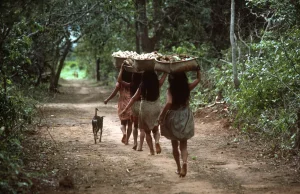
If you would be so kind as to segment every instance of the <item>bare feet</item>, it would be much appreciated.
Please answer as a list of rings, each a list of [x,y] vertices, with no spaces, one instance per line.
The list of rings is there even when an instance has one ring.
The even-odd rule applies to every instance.
[[[178,168],[175,172],[176,174],[180,175],[181,169],[182,168]]]
[[[180,177],[185,177],[187,173],[187,163],[183,163],[179,176]]]
[[[137,149],[137,151],[143,151],[142,147],[143,147],[140,143]]]
[[[126,144],[125,140],[126,142],[126,134],[123,134],[123,136],[121,142],[125,144]],[[127,141],[127,143],[128,143],[128,142]]]
[[[159,154],[161,153],[161,148],[159,143],[156,143],[155,145],[156,149],[156,153]]]
[[[136,144],[131,148],[135,150],[137,149],[137,145]]]
[[[149,155],[155,155],[154,150],[150,150],[150,151]]]

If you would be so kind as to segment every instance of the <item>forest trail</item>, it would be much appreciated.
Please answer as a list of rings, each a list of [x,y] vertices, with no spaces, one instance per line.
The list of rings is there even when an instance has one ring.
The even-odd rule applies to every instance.
[[[49,175],[44,179],[38,181],[35,188],[41,193],[72,193],[77,194],[120,193],[124,194],[141,193],[193,194],[206,193],[216,194],[241,193],[300,193],[300,184],[295,171],[291,166],[280,163],[274,163],[274,159],[267,158],[263,151],[264,147],[235,134],[237,132],[225,125],[227,120],[219,118],[212,110],[200,111],[195,116],[195,136],[188,143],[188,175],[184,178],[180,178],[175,174],[176,166],[172,156],[171,144],[169,140],[161,137],[162,154],[149,156],[149,150],[145,141],[142,152],[134,151],[132,147],[133,142],[132,135],[128,146],[121,143],[121,136],[120,124],[117,114],[117,96],[105,106],[103,100],[110,95],[111,89],[94,82],[83,80],[61,80],[61,94],[57,94],[50,102],[41,107],[41,113],[44,118],[43,123],[36,134],[30,136],[29,142],[35,142],[31,145],[40,144],[40,149],[35,154],[42,155],[41,161],[34,162],[34,158],[28,162],[28,168],[47,171]],[[100,111],[98,115],[105,116],[103,134],[101,143],[94,144],[91,122],[96,106]]]

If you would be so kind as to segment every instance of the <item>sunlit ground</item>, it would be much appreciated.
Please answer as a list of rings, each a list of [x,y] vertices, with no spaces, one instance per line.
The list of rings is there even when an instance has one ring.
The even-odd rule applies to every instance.
[[[60,77],[67,80],[74,79],[82,79],[86,78],[86,71],[85,67],[81,67],[78,63],[77,61],[66,61],[66,63],[63,69],[62,70]]]

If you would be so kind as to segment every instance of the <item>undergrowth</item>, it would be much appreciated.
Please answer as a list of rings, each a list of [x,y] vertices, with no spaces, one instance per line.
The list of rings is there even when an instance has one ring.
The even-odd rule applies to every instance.
[[[23,160],[27,157],[24,154],[24,148],[22,143],[26,132],[32,130],[37,121],[35,119],[37,115],[37,107],[40,100],[46,100],[45,93],[46,86],[41,85],[38,89],[33,87],[26,88],[18,86],[10,86],[5,94],[4,90],[0,90],[0,110],[1,108],[0,122],[0,193],[28,193],[32,185],[32,179],[34,175],[24,170],[24,164]]]

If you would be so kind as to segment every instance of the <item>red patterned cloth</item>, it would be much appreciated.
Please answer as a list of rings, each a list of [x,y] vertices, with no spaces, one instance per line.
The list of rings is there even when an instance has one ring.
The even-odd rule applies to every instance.
[[[120,84],[119,94],[118,107],[118,113],[120,120],[127,120],[131,118],[131,114],[132,114],[131,108],[129,108],[126,112],[121,115],[120,114],[125,108],[129,102],[131,98],[130,92],[130,88],[129,86],[127,87],[122,84]]]

